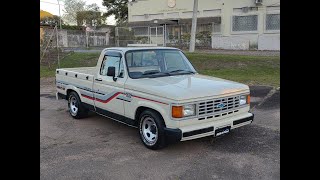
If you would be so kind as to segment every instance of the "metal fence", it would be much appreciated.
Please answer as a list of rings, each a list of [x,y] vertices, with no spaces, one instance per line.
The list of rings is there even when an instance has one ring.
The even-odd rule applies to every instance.
[[[103,48],[115,46],[114,34],[113,36],[111,31],[107,32],[93,31],[75,30],[57,29],[57,25],[53,27],[40,27],[40,64],[46,66],[50,68],[53,64],[57,64],[59,59],[63,59],[70,51],[74,51],[75,49],[82,48],[99,47]]]
[[[174,25],[152,26],[147,26],[125,27],[115,27],[115,45],[119,47],[124,47],[129,45],[127,44],[155,44],[159,46],[167,46],[172,47],[187,48],[189,47],[191,28],[191,24],[184,24],[180,25]],[[211,22],[207,24],[197,24],[196,43],[196,47],[201,48],[211,48],[211,38],[213,30],[220,32],[220,27],[216,27],[214,30]]]
[[[57,26],[56,26],[53,28],[48,29],[40,28],[40,64],[48,67],[51,68],[53,64],[57,63],[58,59],[59,59],[61,54],[60,50],[57,45]]]
[[[189,46],[191,34],[191,24],[184,24],[182,25],[172,25],[166,26],[166,42],[167,46],[170,46],[182,48],[188,48]],[[210,23],[206,24],[199,24],[197,25],[196,36],[196,42],[195,46],[198,48],[211,48],[212,25],[211,23]]]
[[[114,46],[114,37],[110,32],[90,31],[74,30],[58,29],[56,33],[58,33],[59,48],[60,47],[107,47]],[[53,32],[53,28],[41,28],[42,34],[43,35],[39,38],[45,39],[49,37]]]
[[[150,43],[149,28],[147,27],[137,27],[133,28],[129,27],[116,27],[115,30],[115,45],[119,47],[125,47],[129,44],[148,44]]]

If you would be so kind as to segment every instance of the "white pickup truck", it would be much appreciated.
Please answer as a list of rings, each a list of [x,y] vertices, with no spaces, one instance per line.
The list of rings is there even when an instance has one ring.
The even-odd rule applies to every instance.
[[[140,138],[146,147],[152,149],[159,149],[170,143],[208,136],[217,136],[227,133],[231,130],[252,123],[254,115],[250,111],[250,88],[246,85],[218,78],[198,74],[181,50],[175,48],[159,47],[140,48],[130,47],[126,48],[107,48],[102,51],[96,67],[56,69],[57,99],[67,99],[70,115],[76,119],[85,117],[90,110],[114,120],[121,122],[139,129]]]

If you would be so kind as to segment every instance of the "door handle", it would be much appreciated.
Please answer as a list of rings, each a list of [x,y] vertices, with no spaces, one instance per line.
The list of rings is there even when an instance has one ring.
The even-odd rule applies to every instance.
[[[102,81],[102,79],[100,78],[95,78],[96,81]]]

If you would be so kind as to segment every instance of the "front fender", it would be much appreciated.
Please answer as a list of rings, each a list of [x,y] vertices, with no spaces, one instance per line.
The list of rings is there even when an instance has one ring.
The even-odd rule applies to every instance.
[[[144,107],[152,109],[160,113],[160,114],[163,118],[164,121],[167,128],[174,128],[178,127],[178,123],[180,122],[171,120],[169,112],[171,112],[170,109],[170,104],[162,104],[149,101],[142,100],[137,103],[137,107],[134,112],[136,114],[139,107]]]

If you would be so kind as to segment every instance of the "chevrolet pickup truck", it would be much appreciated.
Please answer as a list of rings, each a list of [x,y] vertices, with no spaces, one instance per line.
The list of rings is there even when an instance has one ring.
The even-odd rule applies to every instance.
[[[137,128],[142,142],[148,149],[160,149],[171,143],[209,136],[217,136],[225,134],[236,128],[252,123],[254,116],[250,111],[250,95],[249,86],[242,84],[210,76],[200,75],[191,64],[182,51],[176,48],[160,47],[128,47],[124,48],[107,48],[101,51],[96,67],[66,68],[56,70],[56,77],[57,99],[67,99],[70,115],[76,119],[84,118],[90,110],[114,120]]]

